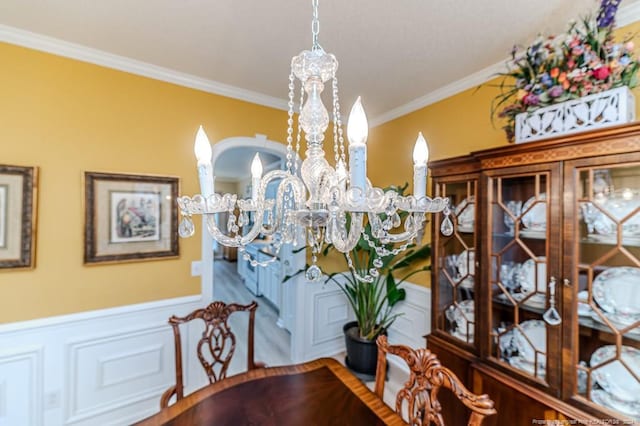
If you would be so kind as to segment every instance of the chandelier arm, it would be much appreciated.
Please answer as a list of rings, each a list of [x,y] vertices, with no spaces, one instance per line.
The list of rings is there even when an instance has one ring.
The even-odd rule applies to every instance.
[[[243,247],[255,239],[261,231],[263,226],[262,220],[255,220],[250,230],[243,236],[237,235],[232,237],[223,233],[218,227],[216,223],[215,215],[210,213],[205,213],[207,228],[212,237],[223,245],[231,247]],[[256,218],[262,218],[264,213],[264,203],[258,203],[258,207],[250,211],[255,213]],[[241,213],[249,211],[241,208]]]
[[[352,250],[356,246],[363,231],[363,222],[364,214],[360,212],[355,212],[351,214],[351,221],[349,230],[346,229],[346,222],[347,221],[335,214],[331,216],[329,225],[327,230],[330,234],[329,238],[335,247],[339,252],[346,253]]]
[[[215,214],[207,213],[203,215],[205,216],[207,229],[213,238],[221,244],[225,246],[232,247],[241,247],[241,237],[237,235],[233,236],[226,235],[217,227],[216,221]]]
[[[280,195],[280,187],[287,178],[292,176],[288,171],[280,170],[274,170],[267,173],[261,180],[259,190],[260,197],[257,202],[263,204],[268,204],[266,198],[266,191],[269,184],[276,179],[282,179],[282,181],[279,185],[275,202],[276,204],[276,209],[271,228],[264,226],[264,222],[261,232],[265,235],[272,235],[278,232],[282,224],[281,213],[279,216],[277,212],[281,211],[284,198],[284,194]],[[267,211],[271,212],[271,206],[267,206]]]
[[[274,228],[278,229],[281,233],[285,242],[292,242],[295,238],[295,224],[292,218],[287,215],[287,211],[295,211],[300,209],[304,202],[305,198],[305,187],[303,182],[295,176],[288,173],[285,173],[281,182],[278,187],[277,191],[274,224]],[[285,199],[294,205],[285,205]]]

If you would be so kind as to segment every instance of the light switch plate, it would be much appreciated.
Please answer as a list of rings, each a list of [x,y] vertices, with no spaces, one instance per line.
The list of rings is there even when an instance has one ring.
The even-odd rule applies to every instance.
[[[191,276],[201,276],[202,272],[202,262],[200,261],[192,261],[191,264]]]

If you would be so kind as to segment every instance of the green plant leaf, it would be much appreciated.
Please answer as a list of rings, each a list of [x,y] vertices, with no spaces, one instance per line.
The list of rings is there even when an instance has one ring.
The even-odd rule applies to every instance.
[[[394,270],[407,267],[415,262],[420,261],[424,261],[430,258],[431,254],[431,246],[426,244],[413,251],[408,253],[404,256],[399,259],[391,266],[391,270]]]
[[[405,300],[406,294],[406,290],[398,288],[395,279],[392,274],[388,274],[386,281],[386,288],[387,292],[386,296],[388,305],[392,307],[399,301]]]

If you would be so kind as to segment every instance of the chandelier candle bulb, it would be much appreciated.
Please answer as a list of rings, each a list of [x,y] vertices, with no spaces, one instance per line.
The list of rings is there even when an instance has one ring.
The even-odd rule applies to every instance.
[[[426,141],[421,132],[420,132],[416,141],[413,152],[414,170],[414,196],[417,200],[426,196],[427,170],[427,164],[429,153]]]
[[[212,152],[211,146],[208,138],[201,125],[197,132],[194,146],[194,150],[197,161],[198,174],[200,183],[201,195],[206,198],[210,197],[214,191],[213,186],[214,179],[213,174],[213,170],[211,162]]]
[[[347,134],[349,141],[349,164],[351,187],[358,187],[366,192],[366,172],[367,150],[366,144],[368,135],[368,122],[361,102],[361,98],[358,97],[351,110],[348,121]]]
[[[252,199],[257,201],[258,197],[258,190],[262,176],[263,172],[263,168],[258,152],[254,157],[251,165],[252,185]]]

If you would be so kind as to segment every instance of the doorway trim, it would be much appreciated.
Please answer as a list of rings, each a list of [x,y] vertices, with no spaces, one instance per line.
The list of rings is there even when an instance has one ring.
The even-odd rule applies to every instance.
[[[251,147],[265,151],[286,158],[287,147],[285,144],[267,139],[267,135],[257,134],[253,137],[244,136],[225,138],[212,145],[212,151],[211,164],[215,169],[215,164],[221,155],[226,151],[230,149],[242,147]],[[202,294],[205,300],[213,301],[214,295],[213,262],[214,262],[213,239],[210,234],[206,231],[206,219],[203,215],[202,222],[201,259],[201,288]],[[215,191],[215,177],[214,179],[214,193]]]

